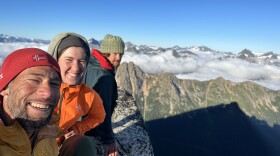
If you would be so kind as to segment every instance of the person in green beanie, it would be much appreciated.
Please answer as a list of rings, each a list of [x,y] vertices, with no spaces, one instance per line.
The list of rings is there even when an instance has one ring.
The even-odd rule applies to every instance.
[[[95,49],[91,50],[92,54],[84,76],[83,81],[85,83],[90,87],[94,89],[100,96],[103,101],[103,103],[106,114],[104,122],[95,128],[85,133],[85,135],[89,136],[93,136],[96,138],[100,138],[101,142],[105,145],[105,155],[117,155],[119,150],[115,141],[113,130],[112,131],[111,118],[112,114],[117,103],[116,101],[118,97],[117,88],[117,84],[115,78],[115,72],[120,64],[124,51],[125,45],[121,37],[107,34],[101,42],[101,50]]]

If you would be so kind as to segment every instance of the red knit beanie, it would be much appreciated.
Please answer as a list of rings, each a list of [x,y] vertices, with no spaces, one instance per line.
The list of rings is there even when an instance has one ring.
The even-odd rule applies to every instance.
[[[36,48],[23,48],[25,49],[20,49],[13,52],[9,55],[6,58],[3,62],[2,67],[0,70],[0,91],[2,91],[5,87],[7,85],[19,74],[24,70],[31,67],[38,66],[49,66],[53,67],[60,77],[60,68],[57,62],[51,55],[44,51],[40,49]]]

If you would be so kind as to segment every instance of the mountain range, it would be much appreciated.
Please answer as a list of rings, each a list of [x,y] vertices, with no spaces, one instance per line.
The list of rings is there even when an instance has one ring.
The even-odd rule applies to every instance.
[[[33,39],[21,37],[15,37],[4,34],[0,34],[0,42],[7,43],[22,42],[29,42],[38,43],[49,44],[50,42],[49,40],[37,39]]]
[[[209,53],[212,55],[217,59],[237,58],[240,59],[245,60],[251,63],[258,63],[274,65],[280,67],[280,55],[272,52],[267,52],[259,54],[254,53],[251,51],[247,49],[245,49],[237,54],[236,54],[229,52],[224,52],[213,50],[212,49],[205,46],[196,46],[188,47],[182,48],[184,47],[174,46],[169,48],[165,48],[153,46],[143,45],[134,45],[133,43],[129,42],[125,42],[125,51],[127,52],[136,53],[140,53],[150,55],[155,55],[168,51],[172,51],[172,55],[177,58],[191,57],[200,55],[202,55],[196,52],[200,52]],[[33,39],[21,37],[15,37],[4,34],[0,34],[0,42],[5,43],[25,42],[30,43],[38,43],[49,44],[51,40]],[[100,48],[100,41],[102,40],[97,40],[93,38],[89,38],[88,41],[90,45],[91,48]]]

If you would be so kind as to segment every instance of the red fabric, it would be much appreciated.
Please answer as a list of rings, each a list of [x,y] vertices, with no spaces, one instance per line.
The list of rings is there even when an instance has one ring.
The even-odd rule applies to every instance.
[[[4,61],[0,70],[0,91],[2,91],[5,86],[14,78],[25,69],[36,66],[50,66],[54,68],[59,75],[60,77],[60,68],[57,62],[51,55],[44,51],[40,49],[36,48],[23,48],[25,49],[20,49],[13,52],[9,55],[8,55]]]
[[[92,50],[92,54],[99,62],[101,67],[107,69],[112,70],[113,68],[110,62],[96,49],[94,49]]]

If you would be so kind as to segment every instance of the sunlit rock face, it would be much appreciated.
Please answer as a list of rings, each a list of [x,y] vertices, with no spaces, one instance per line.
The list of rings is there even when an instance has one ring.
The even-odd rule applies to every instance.
[[[115,136],[117,143],[120,148],[121,155],[130,156],[154,156],[153,148],[141,114],[136,104],[134,99],[131,94],[122,89],[118,89],[119,96],[117,101],[118,105],[116,107],[112,116],[112,125]],[[98,153],[103,156],[104,152],[104,148],[100,142],[97,142],[98,146]]]
[[[154,155],[152,146],[147,130],[146,132],[146,127],[140,111],[137,106],[134,99],[131,94],[130,94],[124,90],[119,89],[118,92],[119,96],[118,100],[118,104],[112,117],[114,131],[116,138],[121,146],[123,150],[126,155],[137,156],[135,155],[142,156],[149,156]]]
[[[134,96],[143,116],[146,121],[168,117],[194,110],[211,106],[215,106],[222,103],[226,104],[233,102],[237,102],[241,110],[245,112],[249,116],[254,116],[258,119],[267,121],[270,125],[279,124],[280,95],[280,91],[274,91],[249,81],[240,83],[232,82],[224,79],[220,77],[212,80],[204,81],[193,80],[185,79],[186,80],[179,79],[175,76],[169,73],[151,74],[144,73],[138,66],[132,63],[123,63],[118,69],[116,77],[118,86],[126,90]]]
[[[280,155],[280,145],[279,141],[280,137],[280,115],[279,111],[280,107],[280,91],[275,91],[249,81],[239,83],[230,81],[220,77],[215,79],[204,81],[185,79],[179,79],[171,73],[148,74],[144,72],[136,65],[130,62],[121,64],[116,75],[118,86],[133,95],[145,121],[152,144],[155,155],[186,155],[215,156],[226,155],[230,156],[239,155],[253,155],[257,156],[268,155]],[[171,142],[173,144],[165,144]]]

